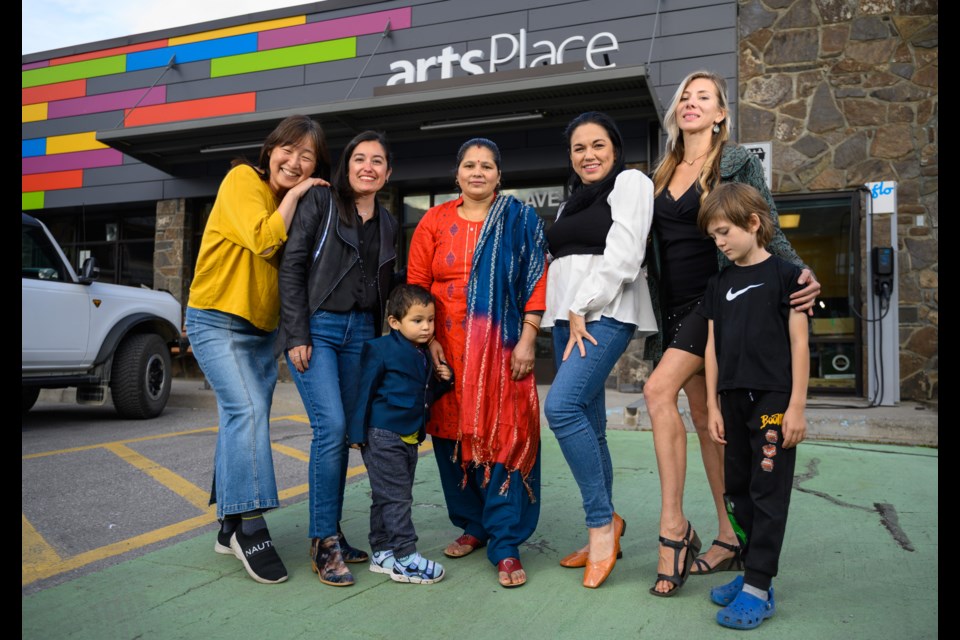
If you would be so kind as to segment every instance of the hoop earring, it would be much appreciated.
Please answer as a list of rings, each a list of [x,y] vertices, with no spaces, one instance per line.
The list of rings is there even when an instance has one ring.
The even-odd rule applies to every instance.
[[[718,134],[720,131],[720,127],[718,123],[715,123],[712,130],[714,134]]]

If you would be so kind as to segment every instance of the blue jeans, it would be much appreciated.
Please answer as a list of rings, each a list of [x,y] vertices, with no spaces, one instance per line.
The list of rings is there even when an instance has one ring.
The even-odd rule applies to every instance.
[[[586,324],[587,330],[598,342],[597,347],[585,340],[586,356],[582,358],[575,347],[566,361],[560,360],[570,336],[568,321],[558,321],[553,329],[553,345],[557,373],[544,404],[544,412],[581,492],[587,527],[593,528],[608,525],[613,517],[612,489],[613,477],[612,463],[606,439],[605,382],[617,361],[626,349],[636,327],[607,317]]]
[[[211,500],[216,502],[218,518],[253,510],[279,507],[269,432],[269,417],[277,375],[277,364],[273,354],[274,332],[263,332],[241,317],[214,310],[201,310],[187,306],[186,322],[194,356],[216,394],[219,417],[219,426],[214,464],[214,478]]]
[[[287,362],[309,418],[313,434],[311,444],[308,476],[310,508],[308,538],[323,538],[338,534],[337,524],[341,518],[348,457],[348,447],[346,441],[346,421],[353,412],[357,402],[365,399],[357,398],[355,391],[360,375],[360,357],[363,344],[375,337],[373,315],[368,312],[353,311],[341,313],[319,310],[310,317],[312,353],[308,369],[302,374],[298,372],[287,354]]]

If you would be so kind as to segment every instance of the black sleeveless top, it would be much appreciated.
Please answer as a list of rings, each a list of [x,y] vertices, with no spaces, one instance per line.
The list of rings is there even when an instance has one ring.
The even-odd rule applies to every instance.
[[[606,239],[613,222],[610,206],[603,196],[585,209],[566,215],[561,211],[558,219],[545,234],[550,254],[555,258],[578,254],[593,255],[602,255],[605,249]]]
[[[659,283],[660,297],[664,307],[676,307],[704,295],[708,279],[719,271],[716,244],[701,233],[696,223],[700,205],[698,188],[696,182],[675,201],[666,187],[654,200],[654,225],[660,244],[660,263],[661,271]]]

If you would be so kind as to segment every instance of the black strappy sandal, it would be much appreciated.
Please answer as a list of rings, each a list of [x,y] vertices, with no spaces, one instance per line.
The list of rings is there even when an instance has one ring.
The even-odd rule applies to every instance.
[[[702,558],[696,558],[694,561],[694,567],[698,569],[695,573],[691,570],[690,575],[707,575],[723,571],[739,571],[743,570],[742,549],[740,545],[729,544],[718,539],[714,539],[711,546],[717,546],[733,552],[733,556],[720,561],[716,565],[712,566]]]
[[[667,592],[660,592],[656,590],[656,584],[648,590],[653,595],[660,597],[673,597],[685,583],[690,574],[690,570],[701,547],[701,542],[692,525],[688,520],[688,528],[683,540],[673,540],[660,536],[659,543],[674,550],[674,566],[672,575],[658,573],[656,582],[665,581],[675,586]],[[682,571],[680,565],[680,552],[686,548]]]

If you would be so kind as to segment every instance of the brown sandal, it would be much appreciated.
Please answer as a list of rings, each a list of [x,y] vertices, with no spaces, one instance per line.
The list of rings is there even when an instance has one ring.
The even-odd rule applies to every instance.
[[[445,548],[444,553],[447,557],[454,558],[460,558],[468,555],[477,549],[486,546],[486,541],[482,541],[472,535],[464,533],[452,543]],[[464,551],[457,550],[457,547],[468,547],[468,550]]]

